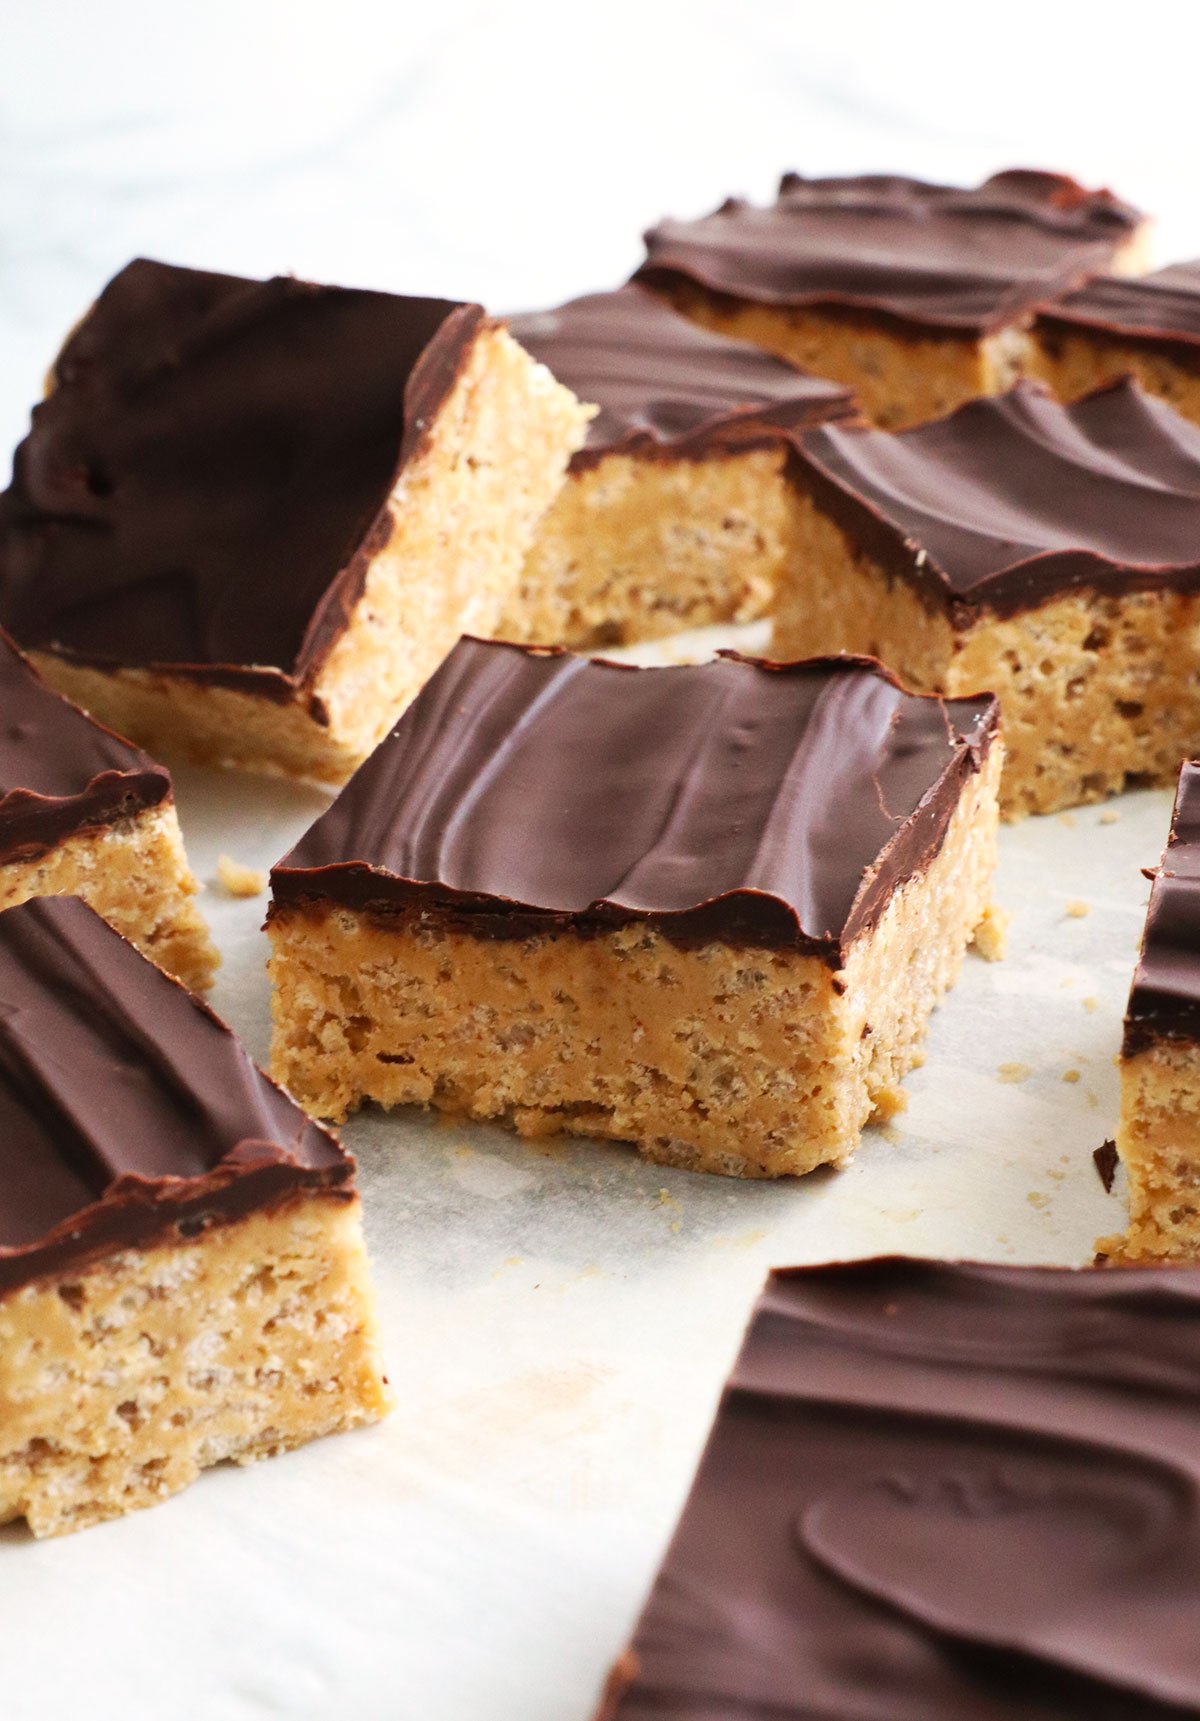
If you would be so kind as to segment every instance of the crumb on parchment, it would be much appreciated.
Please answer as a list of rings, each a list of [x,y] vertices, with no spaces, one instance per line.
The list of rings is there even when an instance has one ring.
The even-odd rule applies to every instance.
[[[222,853],[217,859],[216,870],[219,882],[228,895],[239,898],[248,898],[262,894],[267,884],[267,875],[265,871],[247,866]]]

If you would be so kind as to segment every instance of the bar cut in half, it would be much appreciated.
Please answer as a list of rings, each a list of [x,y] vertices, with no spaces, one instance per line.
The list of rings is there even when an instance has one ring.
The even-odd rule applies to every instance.
[[[491,631],[515,588],[538,519],[556,493],[589,414],[476,305],[317,285],[290,278],[255,281],[140,260],[118,273],[64,344],[0,505],[0,620],[60,689],[153,751],[321,781],[342,781],[383,734],[464,630]]]
[[[513,336],[577,396],[600,406],[584,447],[573,456],[566,484],[540,525],[517,590],[495,631],[497,638],[582,647],[633,642],[710,624],[750,621],[768,612],[782,567],[791,553],[793,496],[789,474],[790,434],[853,413],[847,388],[806,374],[751,345],[710,333],[675,313],[647,289],[632,285],[508,321]]]
[[[991,690],[1003,704],[1007,763],[1001,799],[1008,814],[1043,813],[1118,792],[1129,779],[1170,783],[1200,734],[1200,429],[1126,379],[1066,407],[1039,385],[1024,381],[1004,396],[968,403],[945,419],[900,433],[827,426],[803,437],[796,481],[809,498],[797,526],[797,555],[781,582],[772,650],[784,657],[843,650],[878,655],[908,686],[957,698]]]
[[[1200,424],[1200,260],[1171,266],[1140,277],[1099,277],[1040,311],[1030,331],[1026,371],[1048,383],[1062,399],[1074,399],[1124,375],[1132,375],[1144,389],[1164,399],[1189,419]]]
[[[351,1158],[254,1066],[236,1038],[206,1007],[150,964],[78,899],[38,899],[0,914],[0,1393],[0,1522],[23,1517],[39,1537],[81,1528],[168,1497],[222,1460],[250,1461],[380,1417],[386,1405]]]
[[[616,1665],[595,1721],[968,1721],[1183,1721],[1200,1713],[1200,1661],[1190,1623],[1200,1611],[1200,1530],[1191,1505],[1200,1489],[1200,1410],[1194,1363],[1200,1348],[1200,1273],[1187,1267],[1122,1272],[984,1266],[891,1258],[771,1274],[726,1388],[697,1475],[629,1649]]]
[[[1011,384],[1025,355],[1024,332],[1037,306],[1105,270],[1136,273],[1145,266],[1146,220],[1107,191],[1090,191],[1063,175],[1014,169],[996,174],[977,187],[960,189],[894,176],[811,179],[785,174],[775,204],[762,209],[732,198],[703,220],[665,221],[646,235],[647,260],[636,276],[705,327],[758,344],[815,373],[849,384],[877,424],[893,429],[942,415],[971,397],[998,392]]]
[[[534,648],[465,639],[364,768],[272,874],[273,1071],[316,1114],[338,1118],[366,1099],[504,1121],[529,1136],[563,1131],[628,1141],[657,1162],[746,1177],[792,1174],[849,1158],[869,1117],[895,1108],[897,1083],[917,1061],[925,1025],[989,907],[1000,761],[996,703],[988,697],[952,703],[905,694],[876,663],[849,660],[778,666],[728,655],[702,665],[646,670]]]
[[[197,991],[208,987],[220,959],[193,900],[199,888],[186,859],[168,771],[52,691],[0,632],[0,910],[37,896],[80,895],[157,964]]]
[[[1127,1007],[1120,1064],[1121,1109],[1115,1147],[1127,1173],[1130,1211],[1128,1235],[1099,1245],[1107,1255],[1136,1260],[1167,1257],[1200,1260],[1200,763],[1186,763],[1181,771],[1167,847],[1153,879],[1142,945]]]

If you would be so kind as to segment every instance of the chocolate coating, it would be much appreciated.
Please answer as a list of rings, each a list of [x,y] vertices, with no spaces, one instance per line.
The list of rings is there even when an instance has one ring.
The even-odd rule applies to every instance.
[[[89,717],[50,689],[0,632],[0,863],[37,858],[71,835],[113,823],[170,799],[171,777],[147,755]]]
[[[318,1189],[350,1197],[354,1162],[253,1064],[236,1038],[205,1005],[156,969],[78,898],[38,898],[0,914],[0,1292],[51,1274],[69,1273],[110,1252],[171,1241]]]
[[[972,400],[943,419],[897,433],[833,426],[817,429],[802,438],[796,480],[891,577],[905,579],[926,602],[968,625],[981,609],[1010,615],[1077,587],[1115,594],[1136,590],[1191,590],[1200,586],[1200,430],[1126,378],[1065,407],[1041,386],[1023,381],[1005,395]]]
[[[1125,1021],[1123,1051],[1131,1056],[1162,1038],[1200,1041],[1200,764],[1190,762],[1182,766],[1167,846],[1153,879],[1140,956],[1135,970]]]
[[[389,493],[450,389],[483,316],[480,307],[316,285],[284,277],[261,282],[138,260],[117,274],[60,352],[49,397],[34,409],[31,431],[16,453],[12,486],[0,501],[0,620],[24,648],[47,648],[92,664],[155,667],[284,700],[311,683],[361,594],[367,563],[390,535]]]
[[[1106,191],[1090,191],[1062,175],[1024,170],[997,173],[976,188],[962,189],[886,175],[821,179],[784,175],[775,204],[765,209],[731,198],[712,214],[696,221],[665,221],[646,234],[647,260],[635,277],[664,290],[687,282],[711,292],[778,307],[809,307],[883,315],[922,333],[977,337],[1026,316],[1035,306],[1109,267],[1143,220],[1139,213]]]
[[[564,927],[596,930],[644,920],[677,940],[709,939],[813,950],[837,964],[847,942],[878,919],[895,888],[935,854],[965,782],[987,751],[999,717],[991,697],[946,702],[906,694],[875,661],[847,658],[792,665],[762,663],[728,654],[702,665],[645,670],[561,652],[465,638],[385,740],[272,875],[273,906],[324,899],[362,908],[430,907],[460,915],[479,935],[505,937]]]
[[[1120,342],[1166,349],[1194,368],[1200,364],[1200,261],[1177,264],[1140,277],[1099,277],[1040,311],[1037,322],[1038,333],[1083,328],[1116,338]]]
[[[772,1274],[756,1312],[675,1536],[601,1717],[613,1721],[1006,1721],[1170,1721],[1200,1714],[1200,1386],[1200,1271],[1183,1268],[1117,1271],[1006,1268],[885,1259]]]
[[[581,399],[600,407],[585,444],[572,459],[574,471],[593,466],[605,455],[690,457],[737,451],[779,442],[783,432],[810,428],[826,420],[850,417],[854,410],[852,392],[839,384],[809,375],[756,347],[702,330],[641,287],[632,284],[615,291],[582,297],[551,311],[508,318],[512,335]]]

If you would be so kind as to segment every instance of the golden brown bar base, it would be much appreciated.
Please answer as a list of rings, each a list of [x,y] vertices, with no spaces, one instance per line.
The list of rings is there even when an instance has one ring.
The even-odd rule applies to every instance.
[[[1160,348],[1121,340],[1096,331],[1080,330],[1069,334],[1056,328],[1043,330],[1036,326],[1030,333],[1024,367],[1026,373],[1047,383],[1062,400],[1069,402],[1125,375],[1132,375],[1145,391],[1165,399],[1179,414],[1200,424],[1200,353],[1196,370],[1186,369]]]
[[[42,651],[31,654],[47,680],[102,720],[158,755],[332,785],[341,784],[373,749],[463,632],[490,636],[515,590],[538,521],[561,487],[570,455],[582,444],[590,414],[501,328],[489,327],[477,338],[460,376],[438,415],[426,447],[404,470],[391,496],[391,535],[369,564],[362,596],[312,687],[285,703],[163,672],[140,669],[101,670]]]
[[[897,1110],[899,1082],[917,1064],[928,1015],[953,982],[974,929],[985,917],[994,862],[1000,746],[996,743],[981,774],[969,780],[940,850],[927,870],[898,889],[878,925],[855,940],[840,974],[813,955],[711,944],[683,949],[643,923],[584,937],[569,931],[508,940],[476,938],[434,912],[416,910],[376,916],[325,904],[277,909],[271,920],[274,1031],[272,1072],[315,1115],[340,1118],[362,1102],[429,1105],[448,1113],[501,1121],[530,1137],[563,1132],[628,1141],[655,1162],[741,1177],[787,1176],[849,1159],[869,1118]]]
[[[1144,1050],[1121,1058],[1121,1114],[1115,1142],[1128,1179],[1129,1223],[1125,1237],[1105,1240],[1098,1246],[1109,1259],[1123,1263],[1168,1260],[1200,1261],[1200,1045],[1164,1037]]]
[[[194,1481],[202,1468],[230,1459],[245,1464],[325,1434],[376,1421],[389,1407],[372,1315],[358,1202],[316,1195],[215,1228],[192,1241],[125,1253],[63,1279],[38,1282],[0,1299],[0,1523],[22,1517],[39,1538],[75,1530],[163,1500]]]
[[[690,284],[673,290],[668,296],[674,307],[704,328],[757,345],[813,373],[853,387],[865,413],[879,427],[894,430],[943,416],[972,397],[1003,392],[1016,380],[1024,348],[1018,329],[1006,329],[987,336],[917,335],[871,313],[759,305],[708,292]]]
[[[171,804],[148,809],[120,823],[75,834],[35,860],[14,860],[0,866],[0,910],[11,908],[35,896],[78,895],[152,961],[196,992],[210,987],[220,958],[193,900],[199,888],[187,862],[175,808]]]
[[[1110,596],[1084,591],[1070,592],[1009,618],[982,614],[970,627],[955,629],[945,612],[923,603],[904,580],[892,579],[806,498],[797,508],[797,558],[781,583],[771,652],[783,660],[840,651],[877,655],[910,688],[958,697],[987,690],[1000,697],[1007,758],[1000,803],[1005,818],[1044,813],[1105,798],[1130,782],[1171,784],[1200,734],[1200,595],[1163,590]]]
[[[541,523],[516,593],[494,631],[494,637],[532,643],[556,643],[585,648],[647,640],[690,628],[756,619],[768,612],[789,549],[794,491],[784,472],[784,452],[779,446],[734,454],[648,458],[613,453],[572,474]]]

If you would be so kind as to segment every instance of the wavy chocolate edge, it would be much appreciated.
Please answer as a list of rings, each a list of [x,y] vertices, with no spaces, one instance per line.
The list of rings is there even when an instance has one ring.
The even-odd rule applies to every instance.
[[[1122,1055],[1130,1058],[1164,1040],[1200,1043],[1200,762],[1185,762],[1181,768],[1166,849],[1154,873],[1138,961],[1134,973],[1124,1023]]]
[[[887,1721],[1073,1721],[1176,1721],[1200,1714],[1200,1656],[1184,1623],[1200,1608],[1200,1271],[1183,1266],[1120,1270],[1006,1267],[891,1257],[772,1272],[755,1310],[680,1519],[627,1652],[614,1669],[596,1721],[810,1721]]]
[[[1176,264],[1141,276],[1101,276],[1039,310],[1034,327],[1036,336],[1052,340],[1057,333],[1075,334],[1081,331],[1147,350],[1159,351],[1193,372],[1200,367],[1200,260]]]
[[[646,288],[631,283],[615,290],[583,296],[551,310],[506,318],[512,336],[580,398],[599,407],[584,445],[571,459],[574,472],[592,469],[609,454],[621,454],[642,460],[708,458],[786,442],[788,433],[856,415],[853,395],[847,387],[807,373],[757,347],[704,330],[677,313]]]
[[[642,922],[681,944],[712,941],[813,952],[837,967],[850,940],[877,922],[896,887],[936,855],[966,781],[980,766],[998,729],[998,704],[989,696],[951,701],[907,693],[874,659],[836,658],[784,665],[725,653],[709,664],[645,668],[576,656],[564,650],[464,638],[379,748],[273,872],[270,917],[290,907],[330,902],[377,914],[413,911],[448,916],[477,937],[516,938],[567,930],[584,935]]]
[[[207,1230],[318,1192],[341,1201],[355,1197],[351,1156],[255,1066],[230,1029],[203,1003],[152,965],[77,897],[38,898],[0,914],[0,1294],[51,1276],[70,1274],[116,1252],[189,1240]]]
[[[995,174],[975,188],[957,188],[887,174],[813,180],[785,173],[775,204],[764,209],[732,197],[710,215],[693,221],[664,221],[646,233],[647,258],[634,277],[665,292],[684,284],[730,299],[788,308],[817,308],[850,318],[879,317],[920,337],[977,338],[1025,317],[1039,305],[1107,269],[1143,222],[1141,214],[1106,190],[1089,191],[1065,175],[1018,169]]]
[[[945,610],[954,626],[971,626],[983,612],[1009,617],[1078,588],[1107,593],[1200,590],[1200,429],[1125,378],[1064,406],[1043,385],[1022,380],[1006,394],[969,401],[945,418],[898,432],[832,425],[808,433],[799,440],[794,480],[890,578],[904,580],[929,608]]]
[[[36,859],[72,836],[105,827],[170,801],[173,789],[169,771],[50,689],[0,629],[0,864]]]
[[[22,644],[103,669],[133,668],[232,688],[279,703],[306,697],[362,594],[369,562],[391,535],[390,497],[402,469],[418,456],[486,318],[480,306],[322,285],[285,277],[257,281],[138,259],[116,274],[66,342],[54,366],[53,385],[15,456],[12,484],[0,500],[0,620]]]

